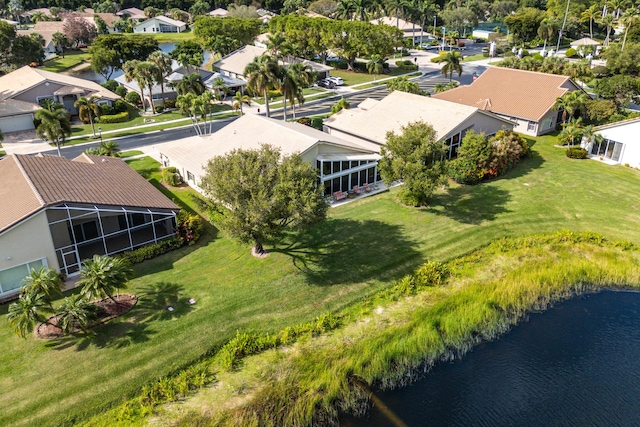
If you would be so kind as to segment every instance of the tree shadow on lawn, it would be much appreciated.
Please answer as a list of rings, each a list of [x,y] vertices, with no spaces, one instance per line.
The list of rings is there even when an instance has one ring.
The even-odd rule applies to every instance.
[[[498,214],[510,212],[504,206],[511,198],[510,194],[505,190],[484,184],[479,184],[474,186],[462,186],[448,190],[446,194],[440,194],[433,197],[430,203],[430,207],[422,208],[427,212],[438,215],[448,217],[461,223],[467,224],[478,225],[486,221],[491,221],[495,219]]]
[[[323,286],[363,282],[374,279],[384,280],[390,277],[399,277],[415,268],[423,260],[423,255],[415,249],[417,244],[409,239],[402,226],[394,225],[375,220],[366,220],[360,221],[345,219],[330,219],[322,224],[315,226],[303,233],[288,236],[289,245],[281,244],[267,250],[282,253],[291,257],[295,266],[305,274],[309,283]]]
[[[45,346],[60,350],[75,346],[76,351],[80,351],[92,345],[101,348],[122,348],[134,344],[146,342],[157,332],[149,327],[152,322],[171,320],[189,313],[193,308],[188,296],[183,295],[184,287],[175,283],[159,282],[142,288],[137,292],[138,302],[134,308],[119,319],[115,319],[94,327],[88,334],[76,334],[63,337],[52,341]],[[170,306],[173,311],[168,311]]]

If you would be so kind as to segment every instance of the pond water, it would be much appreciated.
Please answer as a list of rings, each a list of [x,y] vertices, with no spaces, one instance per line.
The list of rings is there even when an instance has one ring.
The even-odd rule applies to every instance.
[[[541,314],[534,314],[499,340],[479,345],[461,359],[436,366],[425,378],[406,388],[375,394],[387,408],[373,407],[364,418],[342,416],[340,426],[640,426],[640,293],[605,291],[597,294],[577,298],[561,303]]]
[[[96,72],[89,68],[89,69],[73,74],[76,78],[77,77],[93,81],[99,83],[103,83],[106,81],[104,77]],[[176,43],[159,43],[159,49],[164,52],[169,53],[175,49]],[[205,50],[203,65],[209,60],[211,56],[211,52]],[[123,71],[117,70],[112,74],[111,79],[114,79],[119,76],[123,74]]]

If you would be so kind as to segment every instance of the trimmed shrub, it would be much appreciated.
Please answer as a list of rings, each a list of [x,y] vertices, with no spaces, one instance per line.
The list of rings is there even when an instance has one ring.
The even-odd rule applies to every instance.
[[[363,72],[367,72],[367,63],[363,62],[354,62],[354,70],[355,70]]]
[[[114,92],[118,93],[116,91],[119,86],[117,82],[114,80],[109,80],[101,84],[101,86],[113,92]]]
[[[308,126],[311,126],[312,122],[311,118],[307,117],[303,117],[296,120],[296,121],[301,124]]]
[[[348,67],[348,65],[346,61],[326,61],[327,65],[331,66],[336,69],[347,69]]]
[[[115,113],[115,112],[114,108],[106,104],[101,104],[103,105],[100,105],[101,114],[104,115],[111,115]]]
[[[131,264],[135,264],[151,259],[179,248],[184,245],[183,239],[178,237],[175,237],[138,248],[134,250],[125,252],[117,255],[117,256],[127,261]]]
[[[162,105],[156,105],[154,109],[156,113],[162,113],[164,111],[165,107]]]
[[[577,54],[577,53],[576,49],[572,48],[568,48],[570,49],[567,49],[565,55],[566,57],[571,58],[575,57]]]
[[[124,112],[128,111],[128,107],[126,102],[122,100],[116,100],[113,108],[116,112]]]
[[[200,238],[204,229],[203,219],[199,215],[192,214],[182,209],[177,216],[177,221],[178,225],[177,232],[185,244],[192,245]]]
[[[123,98],[125,97],[127,93],[127,89],[125,87],[121,86],[117,86],[115,90],[115,93],[121,97]]]
[[[318,117],[314,118],[313,117],[311,124],[312,127],[319,130],[323,130],[323,119]]]
[[[121,123],[129,121],[129,115],[128,111],[124,111],[126,112],[123,112],[111,115],[103,115],[99,118],[99,122],[104,124],[111,123]]]
[[[577,159],[586,159],[588,154],[587,150],[583,148],[577,147],[572,147],[567,149],[565,153],[568,158]]]
[[[168,167],[162,170],[162,180],[167,184],[174,187],[180,185],[182,181],[181,177],[176,167]]]
[[[398,68],[399,68],[403,70],[413,71],[418,69],[418,67],[413,61],[409,60],[399,60],[395,63]]]
[[[476,161],[466,158],[458,158],[449,162],[448,168],[450,177],[456,181],[457,183],[471,185],[479,183],[485,175],[485,171],[477,165]]]
[[[174,99],[172,100],[165,100],[164,105],[165,103],[165,108],[175,108],[176,102],[176,100]]]
[[[140,104],[141,102],[140,94],[134,91],[130,92],[128,92],[125,96],[125,100],[131,104],[136,106]]]

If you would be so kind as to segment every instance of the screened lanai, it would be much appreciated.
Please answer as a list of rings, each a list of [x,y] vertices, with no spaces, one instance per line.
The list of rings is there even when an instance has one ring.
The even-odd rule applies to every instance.
[[[111,255],[152,243],[174,236],[176,227],[176,215],[173,210],[132,207],[73,204],[62,204],[47,209],[47,219],[61,272],[69,276],[77,274],[82,261],[96,255]]]
[[[323,154],[316,157],[316,166],[319,172],[319,176],[321,184],[324,189],[324,195],[328,196],[337,191],[352,191],[354,186],[360,187],[364,184],[374,184],[380,181],[378,166],[379,155],[373,154],[351,154],[347,155]]]

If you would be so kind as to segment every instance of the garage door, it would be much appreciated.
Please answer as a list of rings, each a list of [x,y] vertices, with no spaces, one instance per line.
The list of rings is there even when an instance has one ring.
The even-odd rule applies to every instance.
[[[34,129],[33,118],[33,114],[25,114],[23,115],[0,118],[0,130],[4,133],[6,133]]]

